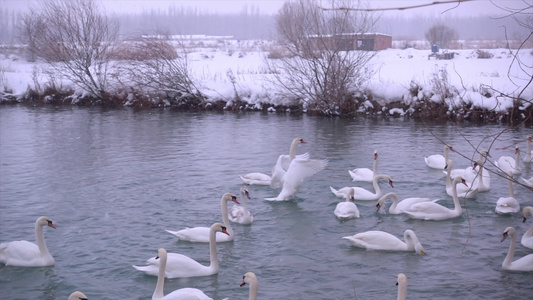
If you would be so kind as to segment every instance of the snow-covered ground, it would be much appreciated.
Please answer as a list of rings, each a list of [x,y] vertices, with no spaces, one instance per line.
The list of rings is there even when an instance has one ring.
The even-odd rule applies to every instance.
[[[431,81],[445,70],[450,85],[457,89],[457,96],[451,102],[463,101],[488,110],[501,111],[512,106],[512,99],[504,95],[515,97],[521,93],[522,99],[533,100],[533,84],[526,88],[533,72],[533,49],[522,49],[515,58],[516,50],[500,49],[488,49],[483,52],[493,54],[491,58],[478,58],[478,51],[474,49],[460,50],[449,50],[455,52],[454,58],[449,60],[438,60],[433,57],[428,59],[430,50],[408,49],[389,49],[378,52],[371,64],[374,74],[365,87],[366,92],[373,95],[374,99],[384,103],[402,101],[406,104],[435,93]],[[192,76],[201,92],[208,96],[210,100],[222,100],[231,101],[235,96],[235,89],[242,99],[253,104],[266,103],[283,104],[282,99],[276,99],[273,88],[264,80],[269,73],[265,63],[267,44],[260,41],[247,41],[246,45],[235,40],[217,41],[211,45],[206,41],[202,42],[202,47],[196,47],[187,55]],[[0,54],[0,90],[7,90],[16,95],[22,95],[29,87],[34,88],[37,81],[42,87],[50,78],[45,75],[46,63],[28,63],[22,58],[12,54]],[[410,89],[413,83],[419,86],[420,93],[413,97]],[[56,78],[56,85],[70,86],[70,83]],[[436,94],[431,101],[443,101]]]

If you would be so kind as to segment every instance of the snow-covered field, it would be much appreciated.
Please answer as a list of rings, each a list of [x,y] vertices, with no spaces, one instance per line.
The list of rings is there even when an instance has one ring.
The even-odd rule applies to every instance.
[[[521,98],[528,100],[533,99],[533,85],[527,86],[533,73],[533,49],[523,49],[517,54],[516,50],[500,49],[481,50],[494,56],[490,58],[478,58],[478,50],[473,49],[461,50],[449,50],[455,52],[454,58],[449,60],[438,60],[433,57],[428,59],[429,50],[411,49],[390,49],[378,52],[371,64],[374,74],[365,87],[366,92],[373,95],[374,99],[384,103],[402,101],[406,104],[428,95],[436,94],[431,81],[439,74],[447,74],[448,83],[457,89],[457,95],[450,102],[464,101],[484,109],[498,111],[505,110],[512,105],[512,99],[507,96],[516,97],[521,93]],[[231,101],[235,96],[235,89],[242,99],[252,104],[266,103],[283,104],[283,99],[276,98],[273,88],[265,81],[265,77],[269,76],[265,61],[267,54],[265,43],[258,41],[248,41],[246,45],[235,40],[226,40],[221,47],[202,42],[203,47],[196,47],[187,55],[192,76],[201,92],[208,96],[210,100],[220,100]],[[29,63],[22,58],[13,54],[0,54],[0,90],[6,90],[16,95],[23,95],[29,88],[34,88],[36,83],[42,86],[50,79],[45,72],[47,65],[43,63]],[[410,89],[413,83],[419,86],[420,93],[413,97]],[[56,78],[56,85],[69,86],[69,82]],[[441,101],[437,94],[430,100]]]

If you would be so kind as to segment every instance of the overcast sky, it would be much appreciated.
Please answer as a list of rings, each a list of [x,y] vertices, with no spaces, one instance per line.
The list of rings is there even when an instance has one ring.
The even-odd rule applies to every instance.
[[[204,11],[226,13],[233,12],[237,13],[243,11],[243,7],[250,9],[258,10],[262,13],[275,14],[286,0],[171,0],[96,0],[102,2],[108,12],[137,12],[148,11],[152,9],[159,9],[166,10],[169,6],[184,7],[196,7]],[[496,6],[507,7],[525,7],[527,2],[531,5],[531,0],[473,0],[458,4],[454,3],[434,5],[427,7],[409,9],[403,10],[383,11],[384,16],[389,16],[398,15],[407,17],[415,15],[422,15],[437,16],[443,13],[455,16],[464,16],[491,15],[502,14],[502,10]],[[370,0],[368,5],[372,8],[394,8],[433,3],[438,0]],[[10,9],[23,9],[29,6],[32,0],[0,0],[0,5],[8,7]],[[444,2],[449,0],[439,0],[439,2]],[[331,3],[331,1],[324,1],[324,3]]]

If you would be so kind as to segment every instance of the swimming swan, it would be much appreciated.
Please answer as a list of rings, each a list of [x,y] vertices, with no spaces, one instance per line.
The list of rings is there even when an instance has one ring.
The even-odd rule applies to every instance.
[[[455,151],[452,146],[448,145],[444,145],[444,156],[439,154],[431,155],[427,157],[424,158],[425,161],[428,167],[436,169],[444,169],[446,165],[446,163],[449,157],[449,151],[450,149],[453,153]]]
[[[457,187],[457,191],[458,197],[465,198],[476,198],[478,194],[479,190],[476,188],[472,187],[472,182],[466,183],[466,178],[465,180],[465,186],[463,186]],[[449,196],[453,196],[453,190],[451,173],[453,168],[453,164],[451,159],[448,159],[447,164],[445,168],[447,170],[446,183],[446,191]],[[453,178],[460,177],[465,178],[462,176],[457,176]]]
[[[513,260],[515,252],[516,246],[516,230],[512,227],[507,227],[504,231],[501,241],[502,243],[510,234],[511,238],[511,243],[507,255],[502,263],[502,267],[504,270],[517,271],[533,271],[533,254],[530,254],[523,257],[514,261]]]
[[[163,248],[158,249],[158,254],[155,259],[160,261],[159,264],[160,266],[156,286],[152,296],[152,300],[211,300],[213,299],[204,294],[201,290],[194,288],[183,288],[176,290],[165,296],[164,293],[164,287],[165,275],[167,260],[167,251]]]
[[[375,193],[372,192],[361,187],[344,187],[338,190],[337,190],[330,186],[330,189],[333,194],[339,198],[345,198],[350,189],[353,189],[354,193],[354,200],[376,200],[380,198],[383,194],[379,185],[379,179],[383,179],[387,180],[390,186],[394,188],[393,182],[390,176],[382,174],[373,177],[373,185]]]
[[[509,156],[501,156],[495,163],[496,167],[497,167],[503,172],[507,174],[510,171],[512,171],[512,174],[515,175],[521,174],[522,172],[519,165],[518,166],[520,159],[520,150],[519,146],[516,146],[515,149],[516,158],[513,158]]]
[[[490,177],[488,172],[484,172],[484,163],[482,159],[478,159],[474,164],[473,169],[475,170],[479,165],[479,170],[475,176],[473,182],[473,187],[478,189],[478,192],[485,192],[490,190]]]
[[[399,273],[397,277],[397,281],[396,284],[398,287],[398,295],[397,300],[406,300],[407,294],[407,278],[405,274],[401,273]]]
[[[240,285],[241,287],[248,283],[249,286],[249,300],[257,300],[258,292],[258,281],[256,275],[252,272],[248,272],[244,274],[242,283]]]
[[[216,240],[215,235],[218,231],[228,235],[229,234],[224,225],[220,223],[214,223],[210,228],[209,244],[210,252],[210,263],[208,267],[201,264],[189,257],[178,253],[167,253],[167,259],[165,276],[168,278],[181,278],[192,277],[207,276],[217,274],[219,270],[219,264],[217,258]],[[154,257],[147,260],[147,266],[132,266],[137,270],[144,272],[149,275],[155,276],[159,276],[159,269],[160,261]]]
[[[72,292],[69,296],[68,300],[88,300],[88,297],[86,295],[79,291]]]
[[[252,172],[254,173],[249,173],[242,176],[239,176],[243,182],[244,184],[253,185],[261,185],[270,186],[271,184],[271,176],[270,176],[266,174],[257,172]]]
[[[459,176],[454,179],[452,185],[453,189],[452,194],[454,205],[454,209],[450,209],[437,203],[431,202],[425,202],[417,203],[412,205],[406,210],[403,212],[411,218],[415,219],[430,220],[438,221],[456,218],[462,215],[462,210],[457,194],[457,184],[461,183],[466,185],[465,179]]]
[[[192,228],[187,228],[177,231],[165,230],[174,235],[183,241],[198,242],[210,242],[210,227],[194,227]],[[224,225],[227,229],[228,235],[221,233],[216,233],[216,242],[226,242],[234,240],[234,233],[229,220],[228,215],[227,203],[230,201],[240,204],[235,196],[231,193],[225,193],[221,199],[221,212]]]
[[[4,263],[6,266],[35,267],[52,266],[55,262],[48,249],[44,238],[43,229],[44,226],[48,226],[55,229],[56,227],[50,219],[45,216],[40,216],[35,223],[35,236],[37,244],[24,240],[8,242],[0,244],[0,262]]]
[[[407,210],[410,206],[416,203],[425,202],[436,202],[441,199],[436,199],[432,200],[428,198],[414,197],[406,198],[400,201],[398,195],[393,192],[389,192],[381,197],[377,202],[376,207],[378,212],[388,198],[393,198],[393,202],[389,209],[389,214],[399,214],[403,213],[403,210]]]
[[[356,168],[352,170],[348,170],[348,172],[354,182],[357,181],[372,182],[375,173],[377,175],[378,156],[378,152],[376,149],[374,152],[374,156],[373,169],[371,170],[367,168]]]
[[[246,203],[246,198],[250,199],[248,190],[245,186],[241,186],[241,200],[243,202],[239,205],[234,204],[230,210],[228,216],[230,221],[242,224],[251,224],[253,221],[253,216],[248,209]]]
[[[360,213],[357,206],[356,205],[353,201],[353,193],[354,195],[353,189],[350,189],[347,194],[346,197],[346,201],[338,203],[334,211],[335,216],[340,220],[344,220],[354,218],[358,218],[360,217]]]
[[[496,205],[495,212],[499,214],[512,214],[516,213],[520,211],[520,206],[519,202],[515,199],[514,194],[514,192],[512,184],[513,179],[512,178],[512,171],[508,171],[508,174],[509,178],[507,179],[509,188],[509,197],[500,197],[497,201]]]
[[[522,236],[521,240],[521,244],[526,247],[532,249],[533,249],[533,224],[532,224],[528,231]],[[533,215],[533,207],[531,206],[527,206],[522,209],[523,215],[523,222],[525,223],[528,216],[529,216]]]
[[[420,243],[416,235],[413,231],[408,229],[404,233],[404,242],[392,234],[382,231],[368,231],[356,234],[352,236],[346,236],[341,238],[347,240],[354,246],[371,250],[398,251],[414,251],[418,254],[425,255],[424,248]]]

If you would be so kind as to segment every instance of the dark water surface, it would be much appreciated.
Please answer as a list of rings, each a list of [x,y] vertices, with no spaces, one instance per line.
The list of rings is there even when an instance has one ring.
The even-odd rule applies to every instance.
[[[424,156],[441,153],[443,146],[429,131],[468,157],[477,157],[465,137],[475,146],[488,149],[493,135],[506,127],[496,125],[476,126],[433,125],[427,128],[421,123],[400,119],[361,118],[356,120],[252,113],[190,113],[62,108],[30,108],[14,106],[0,108],[0,242],[24,239],[34,241],[34,222],[38,216],[47,215],[54,221],[58,229],[45,228],[45,239],[57,265],[43,268],[0,267],[0,299],[66,299],[73,290],[81,290],[91,299],[150,299],[157,279],[133,269],[132,264],[142,264],[161,247],[190,256],[207,265],[209,258],[208,245],[180,242],[163,229],[179,230],[187,226],[208,226],[220,219],[220,198],[225,191],[239,194],[241,182],[238,176],[250,172],[269,173],[279,154],[287,154],[293,137],[302,137],[309,143],[298,146],[298,153],[310,152],[312,157],[329,159],[328,168],[305,181],[294,202],[267,202],[263,198],[276,196],[278,191],[262,186],[251,186],[248,206],[256,218],[250,226],[234,224],[235,242],[217,244],[221,269],[217,276],[165,280],[165,293],[184,287],[197,287],[215,299],[248,299],[248,287],[239,287],[244,272],[253,271],[259,278],[259,299],[396,299],[396,275],[401,272],[408,276],[408,299],[529,299],[533,293],[533,273],[514,273],[501,270],[501,265],[509,246],[509,241],[499,242],[506,226],[515,226],[520,238],[532,222],[522,223],[521,214],[509,217],[495,215],[494,208],[498,197],[508,195],[507,182],[491,173],[491,191],[480,194],[476,200],[461,201],[466,210],[459,219],[436,222],[409,220],[406,216],[375,212],[375,201],[358,202],[361,218],[339,222],[332,213],[339,200],[330,192],[329,187],[357,186],[372,187],[367,183],[352,183],[347,170],[356,167],[372,167],[373,150],[380,150],[379,171],[393,177],[395,188],[381,184],[385,192],[395,191],[401,199],[416,196],[441,198],[444,205],[452,207],[451,197],[446,195],[444,173],[425,167]],[[405,229],[413,229],[426,250],[426,257],[409,252],[375,252],[355,248],[340,237],[370,230],[385,230],[401,238]],[[531,128],[505,132],[492,146],[491,156],[513,155],[513,148],[501,149],[518,141],[525,151],[525,137]],[[515,194],[522,206],[533,205],[533,192],[515,184]],[[467,168],[468,161],[455,153],[450,153],[456,168]],[[515,259],[533,252],[518,243]],[[525,178],[533,176],[532,168],[523,166]]]

